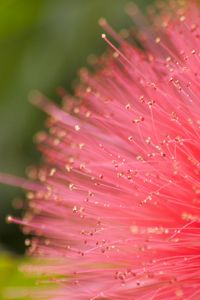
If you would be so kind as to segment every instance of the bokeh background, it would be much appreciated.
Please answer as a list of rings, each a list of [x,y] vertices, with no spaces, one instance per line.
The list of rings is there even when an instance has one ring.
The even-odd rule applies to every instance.
[[[39,155],[33,142],[33,137],[36,132],[43,127],[45,115],[28,102],[28,96],[31,90],[38,89],[56,101],[59,101],[55,90],[62,85],[72,93],[73,87],[73,82],[77,77],[78,70],[83,66],[87,65],[87,57],[91,54],[101,54],[107,46],[101,38],[102,29],[98,25],[99,17],[105,17],[116,30],[132,26],[132,22],[123,10],[128,0],[0,0],[0,171],[25,177],[25,168],[33,162],[37,163]],[[17,197],[23,197],[23,192],[19,189],[0,185],[0,257],[0,273],[4,270],[4,280],[0,282],[0,287],[6,283],[9,287],[12,283],[14,271],[21,260],[18,256],[24,254],[24,238],[18,226],[6,224],[5,219],[8,214],[17,215],[21,213],[13,209],[12,200]],[[153,0],[134,0],[144,10]],[[0,299],[4,299],[2,294],[0,289]],[[17,282],[21,280],[17,277]]]

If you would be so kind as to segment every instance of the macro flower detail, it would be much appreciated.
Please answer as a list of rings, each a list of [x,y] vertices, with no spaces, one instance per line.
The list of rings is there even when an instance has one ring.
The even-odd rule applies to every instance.
[[[102,18],[100,22],[108,35],[101,35],[111,48],[107,54],[95,62],[96,73],[92,75],[86,68],[80,71],[80,84],[76,87],[74,99],[63,90],[60,91],[63,101],[62,109],[37,92],[34,96],[34,102],[50,115],[46,131],[37,134],[38,147],[43,155],[43,163],[39,168],[33,167],[29,172],[28,210],[22,221],[10,217],[10,221],[22,224],[25,231],[34,236],[28,242],[30,255],[43,258],[47,263],[29,267],[48,276],[57,286],[56,290],[38,292],[37,299],[105,300],[190,299],[200,299],[200,111],[200,73],[200,51],[199,8],[194,1],[180,6],[171,1],[171,8],[163,4],[159,15],[149,12],[149,20],[153,19],[153,25],[149,26],[148,21],[132,6],[128,6],[127,10],[141,30],[136,37],[137,43],[131,39],[131,32],[126,32],[127,40],[118,35]],[[112,37],[120,46],[115,46],[111,41]]]

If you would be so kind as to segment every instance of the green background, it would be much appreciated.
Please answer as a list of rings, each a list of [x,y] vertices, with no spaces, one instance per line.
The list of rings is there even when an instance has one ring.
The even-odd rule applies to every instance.
[[[31,90],[38,89],[51,98],[58,100],[56,93],[57,87],[63,86],[72,92],[73,81],[77,78],[78,69],[87,64],[87,58],[89,54],[101,54],[107,47],[101,37],[102,30],[98,24],[99,17],[105,17],[116,30],[132,26],[132,22],[123,10],[128,0],[0,0],[0,171],[25,177],[25,167],[40,160],[33,141],[34,134],[43,127],[45,114],[34,107],[28,102],[28,96]],[[20,215],[19,211],[12,210],[12,200],[17,196],[23,196],[22,190],[0,185],[0,251],[20,254],[24,254],[24,246],[23,237],[18,226],[6,224],[5,219],[8,214]],[[3,266],[12,273],[18,264],[17,259],[4,257],[0,260],[6,264],[0,263],[0,272]],[[133,2],[138,3],[143,9],[153,1],[138,0]],[[6,281],[9,287],[10,274]]]

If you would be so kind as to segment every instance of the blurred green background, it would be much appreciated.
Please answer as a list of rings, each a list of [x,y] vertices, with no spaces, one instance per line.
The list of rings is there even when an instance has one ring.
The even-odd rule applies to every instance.
[[[101,37],[102,30],[98,24],[99,17],[105,17],[113,27],[117,30],[131,26],[132,22],[129,17],[125,14],[124,9],[127,0],[0,0],[0,171],[25,177],[25,168],[40,158],[32,141],[35,133],[42,128],[45,115],[28,102],[28,95],[31,90],[38,89],[53,99],[57,99],[56,92],[57,87],[63,86],[71,92],[73,80],[77,78],[77,73],[80,67],[87,65],[87,58],[89,54],[101,54],[107,47]],[[0,252],[4,250],[11,253],[24,254],[24,239],[17,225],[7,225],[4,218],[9,214],[16,215],[20,213],[12,209],[12,200],[16,197],[23,196],[23,191],[11,187],[0,185]],[[143,9],[150,4],[152,0],[134,1]],[[10,263],[13,267],[17,263]]]

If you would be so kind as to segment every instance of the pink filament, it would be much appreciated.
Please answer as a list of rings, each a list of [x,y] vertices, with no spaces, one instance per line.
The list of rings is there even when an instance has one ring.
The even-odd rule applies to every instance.
[[[119,51],[103,34],[103,37],[111,47],[111,53],[99,62],[101,69],[93,76],[86,69],[81,72],[82,84],[77,87],[75,96],[78,101],[64,103],[63,109],[48,102],[40,95],[36,96],[37,105],[41,106],[50,116],[48,124],[49,132],[38,134],[39,148],[44,157],[44,164],[36,175],[44,188],[17,179],[13,181],[11,177],[1,177],[1,181],[18,185],[33,190],[29,197],[29,207],[28,216],[21,222],[34,236],[29,251],[32,255],[52,259],[51,263],[31,267],[32,270],[54,276],[53,280],[60,288],[54,291],[38,292],[35,298],[80,300],[109,299],[121,300],[172,299],[200,299],[200,151],[200,72],[200,48],[199,9],[193,1],[185,7],[176,7],[176,2],[170,1],[173,11],[171,20],[169,10],[164,6],[160,16],[155,18],[155,30],[147,28],[148,36],[144,36],[146,24],[138,14],[137,21],[142,27],[141,38],[145,51],[137,49],[130,43],[122,41],[121,36],[115,39],[121,43]],[[116,34],[108,24],[101,20],[102,26],[116,38]]]

